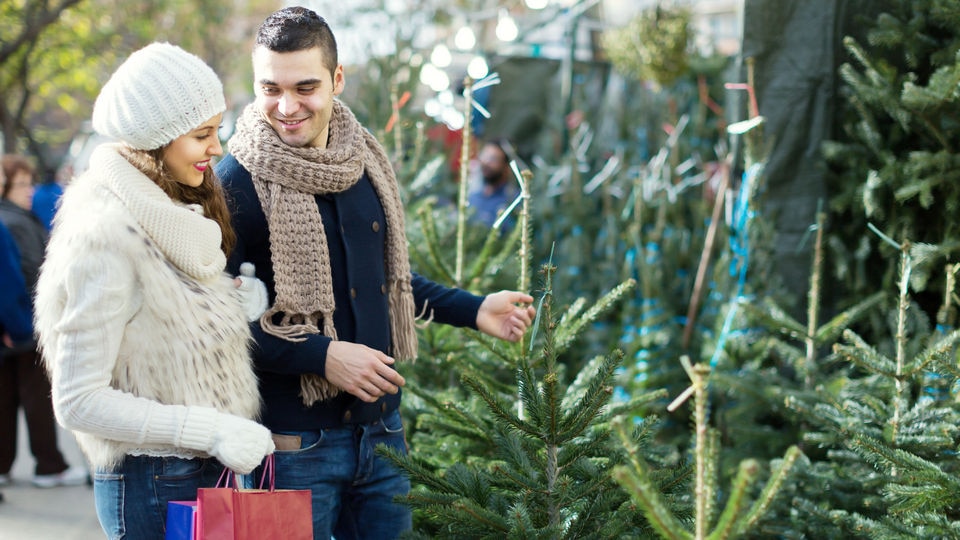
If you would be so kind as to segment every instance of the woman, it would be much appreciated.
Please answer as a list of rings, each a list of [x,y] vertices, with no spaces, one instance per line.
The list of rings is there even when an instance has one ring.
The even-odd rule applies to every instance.
[[[248,354],[249,330],[239,290],[222,269],[234,238],[222,190],[212,172],[211,159],[223,153],[217,133],[225,106],[221,82],[202,60],[168,43],[154,43],[128,57],[104,86],[95,103],[92,121],[95,131],[119,141],[96,148],[87,171],[68,185],[56,216],[37,290],[36,327],[52,381],[54,407],[60,423],[75,433],[79,444],[94,469],[94,493],[99,520],[109,538],[163,538],[167,500],[195,500],[198,487],[214,485],[223,465],[239,473],[249,473],[274,447],[269,431],[254,421],[259,409],[257,383]]]
[[[87,481],[87,471],[81,466],[70,467],[58,447],[56,423],[50,396],[50,384],[37,352],[31,329],[15,341],[10,335],[6,348],[0,346],[0,486],[11,483],[10,472],[16,458],[18,443],[18,416],[21,408],[26,422],[30,450],[35,460],[33,484],[38,487],[52,487],[81,484]],[[35,171],[31,162],[23,155],[7,154],[1,159],[4,182],[0,182],[0,221],[7,229],[15,242],[7,250],[16,250],[16,256],[20,263],[21,280],[0,282],[8,294],[26,294],[27,322],[33,318],[30,300],[35,287],[47,240],[47,230],[38,218],[31,212]]]

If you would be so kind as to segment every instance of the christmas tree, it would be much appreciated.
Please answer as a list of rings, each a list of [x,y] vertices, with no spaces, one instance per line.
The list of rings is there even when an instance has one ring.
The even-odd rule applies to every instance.
[[[942,263],[958,251],[960,230],[953,216],[960,207],[960,183],[957,178],[960,155],[955,147],[960,137],[960,111],[956,89],[960,79],[960,5],[950,0],[898,0],[885,2],[886,10],[870,23],[865,43],[848,36],[843,43],[851,59],[840,68],[848,104],[843,125],[844,135],[824,146],[824,154],[836,175],[834,195],[829,205],[836,218],[836,238],[829,243],[830,274],[851,298],[862,298],[898,280],[897,258],[892,247],[865,233],[869,222],[898,237],[938,247]],[[916,301],[932,320],[945,288],[944,275],[928,266],[914,269],[912,278]],[[883,320],[874,316],[872,325],[882,333]]]
[[[785,402],[809,427],[802,436],[814,462],[795,486],[794,506],[801,511],[792,522],[792,530],[831,537],[896,538],[950,538],[960,533],[956,512],[957,459],[955,450],[959,439],[957,402],[946,392],[957,382],[956,346],[960,332],[939,332],[924,324],[925,316],[910,315],[920,307],[911,301],[909,284],[914,262],[923,252],[906,243],[900,245],[900,277],[891,338],[887,343],[871,345],[849,329],[823,363],[833,369],[811,391],[790,395]]]
[[[557,270],[550,265],[544,267],[544,287],[530,344],[517,358],[501,358],[515,368],[515,385],[490,384],[489,378],[468,370],[459,381],[480,401],[442,402],[431,399],[436,411],[419,419],[421,437],[413,446],[432,436],[431,454],[445,448],[434,441],[449,435],[465,444],[448,445],[455,455],[439,460],[416,451],[404,456],[385,448],[380,449],[409,475],[415,487],[402,501],[418,511],[417,530],[420,535],[447,538],[616,538],[649,536],[651,530],[626,493],[612,480],[612,468],[625,462],[627,454],[612,434],[610,420],[626,415],[633,417],[649,402],[665,395],[661,391],[635,396],[627,402],[611,404],[614,372],[623,360],[619,351],[592,359],[573,381],[567,380],[557,359],[586,325],[629,293],[635,284],[629,280],[611,291],[582,314],[576,304],[555,321],[552,311],[554,293],[550,276]],[[662,468],[655,477],[658,490],[670,495],[689,473],[683,465]],[[649,447],[657,420],[651,416],[637,422],[630,439],[634,445]],[[667,457],[650,450],[647,459],[664,465]],[[687,511],[680,496],[669,499],[680,513]]]

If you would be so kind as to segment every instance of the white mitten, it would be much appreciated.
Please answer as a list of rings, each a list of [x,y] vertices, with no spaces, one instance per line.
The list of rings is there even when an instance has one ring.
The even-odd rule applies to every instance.
[[[243,262],[240,267],[241,275],[237,277],[242,282],[238,287],[242,306],[249,322],[257,321],[269,306],[268,301],[268,294],[265,285],[262,281],[255,277],[255,268],[253,264],[248,262]]]
[[[223,465],[239,474],[249,474],[254,468],[260,464],[265,456],[272,453],[275,448],[271,433],[267,428],[256,422],[229,414],[219,414],[213,443],[210,454],[218,459]]]

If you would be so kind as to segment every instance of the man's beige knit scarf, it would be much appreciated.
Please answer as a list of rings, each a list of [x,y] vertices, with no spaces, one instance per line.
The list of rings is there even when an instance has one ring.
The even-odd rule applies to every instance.
[[[335,305],[328,248],[324,229],[314,195],[344,192],[357,183],[365,169],[383,206],[386,219],[386,245],[385,256],[389,295],[389,316],[392,332],[392,354],[398,361],[416,357],[415,313],[402,205],[393,169],[379,143],[365,130],[346,106],[335,99],[326,148],[291,147],[282,141],[254,105],[247,106],[237,123],[235,135],[230,140],[230,151],[249,172],[268,222],[276,295],[275,303],[261,316],[260,323],[265,332],[292,341],[303,341],[305,335],[319,333],[337,339],[333,321]],[[301,375],[301,396],[306,405],[335,396],[341,390],[317,375]],[[277,313],[283,315],[278,325],[272,320]]]

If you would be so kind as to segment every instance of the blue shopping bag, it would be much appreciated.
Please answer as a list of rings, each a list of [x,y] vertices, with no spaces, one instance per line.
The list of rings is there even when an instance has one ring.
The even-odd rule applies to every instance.
[[[165,540],[197,540],[197,500],[191,501],[168,501],[167,510]]]

